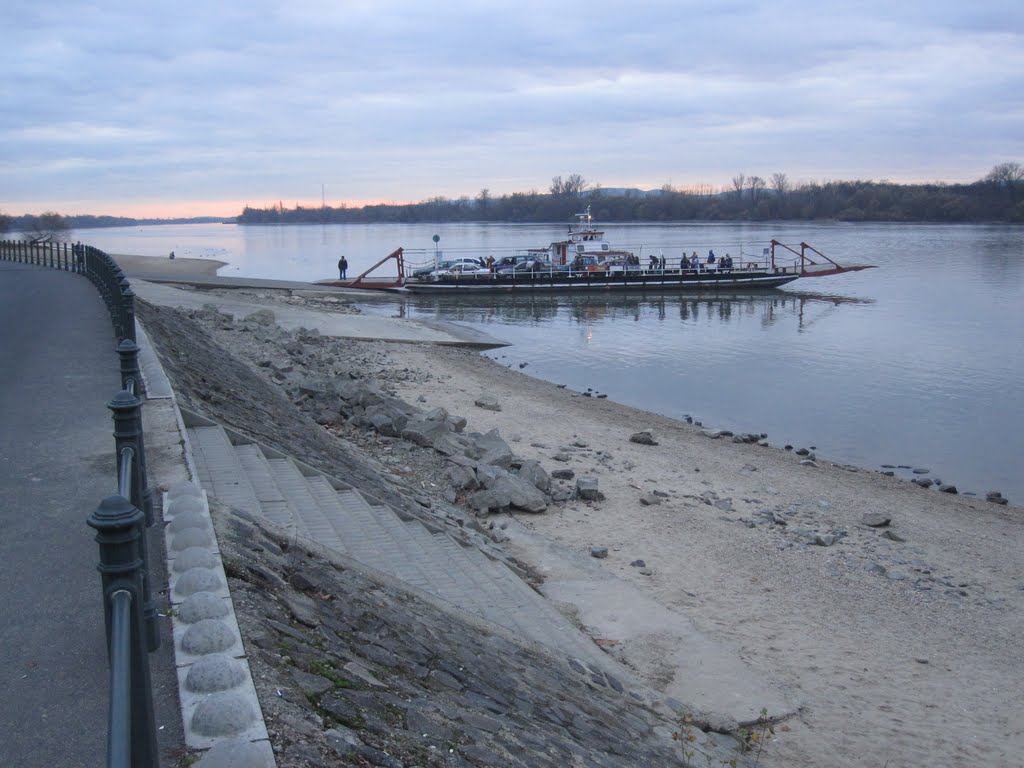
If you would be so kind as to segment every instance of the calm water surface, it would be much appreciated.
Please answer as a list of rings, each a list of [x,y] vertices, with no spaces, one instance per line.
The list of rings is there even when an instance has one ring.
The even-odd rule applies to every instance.
[[[614,225],[607,228],[613,247],[628,247],[644,256],[663,252],[670,263],[685,251],[757,254],[772,236],[789,244],[805,241],[841,262],[877,264],[879,268],[835,277],[802,279],[780,291],[746,296],[621,295],[597,297],[528,297],[396,298],[366,304],[366,311],[466,323],[513,344],[491,356],[534,375],[677,418],[689,414],[709,426],[767,433],[772,444],[815,445],[820,456],[874,469],[886,464],[919,466],[964,491],[1000,490],[1016,504],[1024,503],[1024,385],[1024,228],[1018,226],[783,224]],[[78,237],[111,253],[193,256],[229,262],[219,274],[309,280],[334,276],[338,254],[346,253],[352,276],[402,245],[410,262],[434,258],[434,233],[445,256],[501,254],[561,238],[565,225],[343,225],[299,227],[175,226],[82,231]]]

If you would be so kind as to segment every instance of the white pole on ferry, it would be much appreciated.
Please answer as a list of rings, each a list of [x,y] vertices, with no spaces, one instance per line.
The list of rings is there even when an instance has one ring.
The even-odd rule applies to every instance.
[[[434,234],[432,238],[435,245],[435,250],[434,265],[435,269],[439,268],[439,256],[438,245],[440,238],[439,234]]]

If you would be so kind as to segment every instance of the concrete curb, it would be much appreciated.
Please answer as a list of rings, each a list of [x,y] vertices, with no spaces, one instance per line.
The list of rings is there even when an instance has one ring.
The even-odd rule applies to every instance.
[[[190,749],[207,750],[196,764],[200,768],[277,768],[246,656],[221,560],[205,491],[196,484],[196,468],[184,423],[168,379],[144,330],[137,324],[137,342],[140,348],[140,365],[148,398],[160,414],[150,411],[149,416],[160,418],[163,431],[176,431],[173,441],[161,433],[161,460],[179,465],[166,476],[193,478],[170,482],[162,502],[172,632],[185,743]],[[172,456],[168,447],[171,442],[178,443]],[[168,408],[174,412],[173,426],[169,422]]]
[[[227,739],[248,742],[265,742],[269,750],[268,736],[247,662],[224,571],[219,556],[205,492],[189,481],[173,484],[164,496],[165,534],[168,554],[169,592],[172,609],[173,633],[186,744],[191,748],[208,749]]]

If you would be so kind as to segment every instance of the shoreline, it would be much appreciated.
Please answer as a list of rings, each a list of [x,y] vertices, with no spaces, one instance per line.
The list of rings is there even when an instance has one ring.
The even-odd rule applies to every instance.
[[[916,464],[895,464],[887,462],[870,465],[854,459],[848,460],[823,451],[814,444],[802,446],[798,443],[787,443],[771,440],[770,448],[789,453],[799,460],[810,456],[822,459],[833,465],[851,467],[859,471],[874,473],[910,483],[924,479],[930,479],[931,485],[918,484],[921,488],[938,493],[948,493],[939,489],[948,485],[959,489],[960,483],[932,478],[936,473],[931,470],[919,469],[934,463],[926,459]],[[703,431],[721,431],[743,435],[756,435],[767,441],[772,439],[772,434],[764,433],[758,428],[751,429],[732,426],[709,425],[705,419],[689,414],[678,416],[615,399],[614,395],[587,388],[587,390],[576,390],[580,396],[596,399],[608,399],[623,407],[680,423],[690,424]],[[982,490],[949,491],[952,495],[1015,507],[1023,506],[996,490],[982,491]],[[487,356],[489,360],[512,373],[517,373],[561,387],[569,385],[524,370],[516,371],[513,363],[504,362],[492,356]],[[991,494],[1003,498],[1002,502],[987,498]],[[516,349],[510,342],[509,348]]]
[[[779,724],[760,761],[767,766],[930,765],[941,755],[952,766],[1017,765],[1024,746],[1021,615],[1024,610],[1024,556],[1019,547],[1024,522],[1019,509],[918,488],[907,481],[824,461],[812,466],[782,449],[734,442],[727,436],[605,399],[592,398],[504,366],[473,351],[432,345],[345,341],[355,355],[370,351],[387,359],[370,371],[407,402],[467,417],[469,432],[497,429],[519,457],[538,460],[543,467],[597,477],[602,501],[571,500],[538,514],[493,515],[481,520],[511,553],[533,566],[546,579],[540,588],[652,687],[671,692],[688,683],[684,663],[700,663],[700,653],[679,636],[621,604],[608,611],[609,593],[581,594],[587,585],[626,584],[664,611],[683,616],[713,643],[732,649],[754,677],[768,681],[797,706],[797,712]],[[599,576],[576,580],[566,565],[574,557],[588,563]],[[497,398],[500,411],[475,406],[482,393]],[[656,445],[645,445],[629,438],[649,429]],[[442,494],[448,481],[439,477],[423,492]],[[607,558],[591,558],[591,547],[607,548]]]

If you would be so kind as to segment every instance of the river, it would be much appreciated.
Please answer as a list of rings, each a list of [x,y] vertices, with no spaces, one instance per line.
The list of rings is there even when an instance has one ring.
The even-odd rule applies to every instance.
[[[874,264],[879,268],[837,276],[800,280],[776,292],[728,297],[654,295],[421,298],[397,296],[365,303],[365,311],[468,324],[513,344],[490,354],[504,364],[537,376],[677,418],[689,415],[710,427],[767,433],[772,444],[814,448],[819,457],[876,470],[888,465],[905,478],[917,467],[967,493],[999,490],[1015,504],[1024,503],[1024,385],[1024,227],[1005,225],[940,225],[793,223],[756,224],[618,224],[605,227],[613,247],[626,247],[643,256],[663,252],[670,264],[684,251],[758,254],[771,237],[793,245],[803,240],[839,262]],[[338,255],[348,256],[350,278],[402,245],[410,262],[431,260],[436,250],[447,257],[501,255],[561,238],[568,223],[545,225],[490,224],[273,226],[199,225],[82,230],[74,236],[107,252],[162,256],[169,254],[227,261],[220,275],[310,280],[335,276]]]

